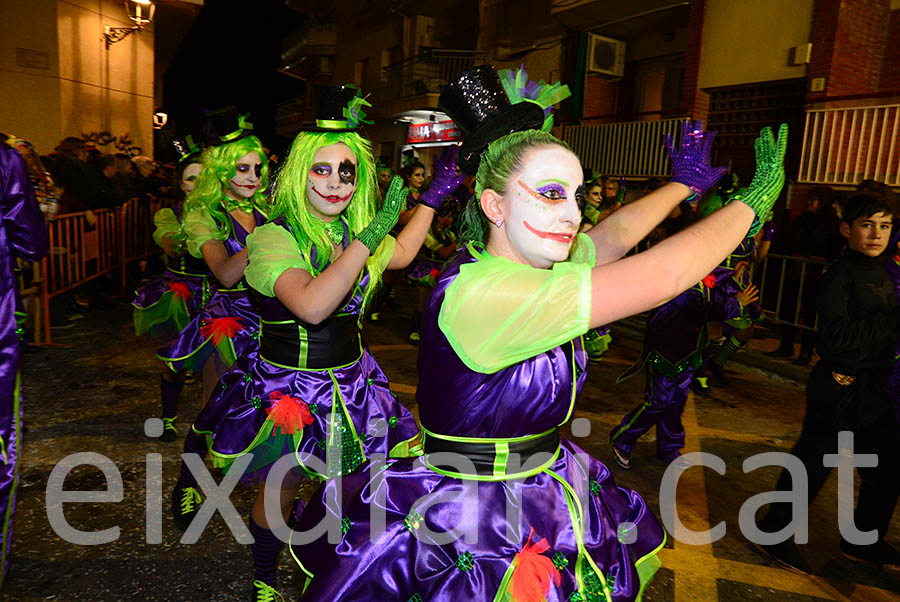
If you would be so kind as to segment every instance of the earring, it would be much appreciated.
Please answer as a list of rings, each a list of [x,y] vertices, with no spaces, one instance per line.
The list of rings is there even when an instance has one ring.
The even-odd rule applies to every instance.
[[[495,219],[495,223],[498,228],[502,226],[503,222],[504,221],[500,218]]]

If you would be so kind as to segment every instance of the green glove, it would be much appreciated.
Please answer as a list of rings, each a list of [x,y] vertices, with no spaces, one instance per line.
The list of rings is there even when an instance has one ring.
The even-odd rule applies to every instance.
[[[408,195],[408,188],[404,187],[404,180],[399,176],[395,176],[392,180],[384,200],[382,208],[377,212],[370,224],[355,237],[366,246],[373,255],[385,237],[395,225]]]
[[[771,128],[767,127],[763,128],[755,143],[756,167],[756,172],[747,190],[732,197],[728,202],[739,201],[745,203],[755,211],[756,217],[748,235],[755,235],[763,223],[771,217],[773,207],[783,187],[785,181],[784,160],[788,135],[788,125],[784,122],[780,127],[777,141],[774,137]]]

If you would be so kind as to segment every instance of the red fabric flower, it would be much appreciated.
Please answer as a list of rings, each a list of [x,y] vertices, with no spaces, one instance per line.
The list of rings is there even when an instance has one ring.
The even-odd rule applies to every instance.
[[[177,297],[181,299],[186,300],[192,296],[192,293],[188,285],[183,282],[177,281],[168,282],[168,290],[171,292]]]
[[[432,268],[430,272],[430,276],[434,279],[436,280],[439,276],[441,272],[440,271],[440,270],[436,268]]]
[[[523,548],[515,557],[516,567],[513,573],[511,582],[512,590],[512,597],[515,602],[542,602],[546,600],[546,596],[550,589],[551,581],[559,587],[561,580],[561,575],[551,559],[542,554],[550,548],[547,539],[543,538],[532,546],[531,541],[535,529],[531,527],[530,534]]]
[[[276,428],[280,427],[284,435],[292,434],[302,430],[304,426],[312,424],[314,420],[306,403],[299,399],[283,394],[279,391],[274,391],[269,395],[272,405],[266,409],[268,419],[272,421]]]
[[[238,318],[228,316],[214,319],[200,329],[200,334],[208,339],[212,338],[213,345],[217,345],[221,342],[223,338],[233,338],[233,336],[244,328],[242,324]]]
[[[717,280],[714,274],[710,274],[704,278],[703,277],[702,284],[711,289],[716,286]]]

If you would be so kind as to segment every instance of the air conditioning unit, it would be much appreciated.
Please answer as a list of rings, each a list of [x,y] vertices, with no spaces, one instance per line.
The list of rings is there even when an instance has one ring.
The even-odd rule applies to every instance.
[[[625,42],[589,33],[588,41],[587,70],[588,74],[596,74],[608,77],[622,77],[624,73],[625,59]]]

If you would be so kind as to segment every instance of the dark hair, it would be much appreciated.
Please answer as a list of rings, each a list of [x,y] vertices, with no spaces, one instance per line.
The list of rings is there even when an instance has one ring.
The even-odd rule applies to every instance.
[[[61,156],[69,158],[75,158],[81,151],[86,150],[86,144],[83,139],[75,137],[66,137],[59,144],[56,149]]]
[[[868,193],[859,193],[849,198],[844,205],[841,221],[846,223],[851,226],[856,219],[870,217],[878,213],[882,212],[886,215],[894,215],[890,202],[884,197]]]
[[[419,168],[425,170],[425,166],[418,160],[414,160],[403,166],[400,173],[406,183],[408,184],[411,177],[414,172]]]
[[[834,192],[829,186],[812,186],[807,192],[807,202],[816,199],[822,202],[822,204],[831,204]]]

